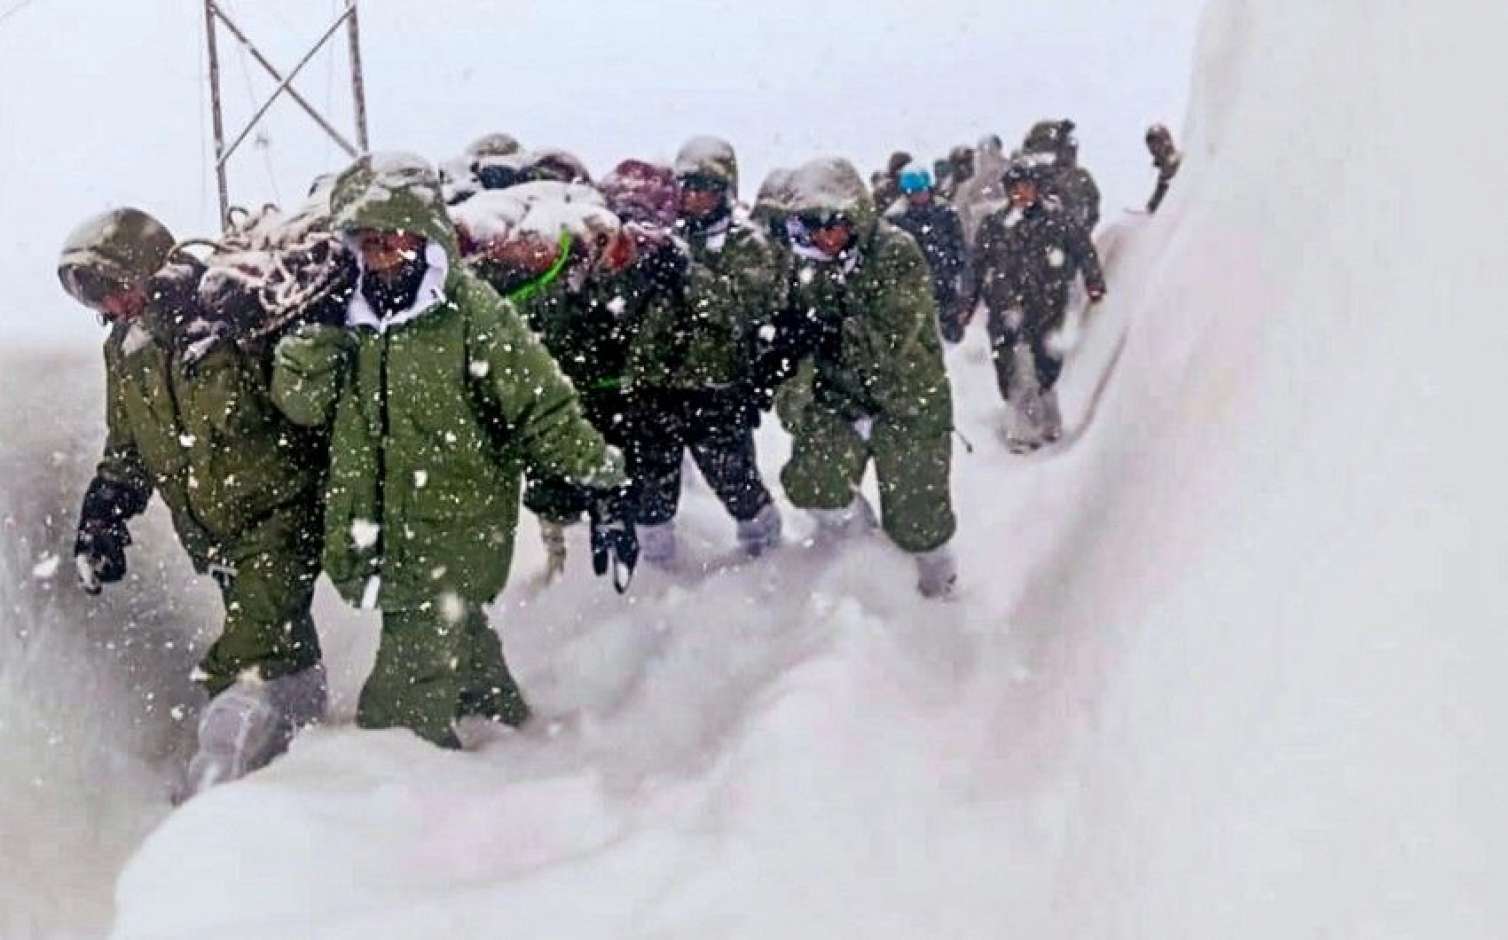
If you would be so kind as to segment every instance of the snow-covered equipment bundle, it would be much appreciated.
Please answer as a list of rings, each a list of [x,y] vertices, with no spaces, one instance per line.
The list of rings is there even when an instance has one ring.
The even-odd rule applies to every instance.
[[[674,234],[678,207],[678,187],[673,169],[665,165],[629,158],[618,164],[599,184],[610,209],[623,220],[625,231],[631,236],[637,255],[667,257],[672,250],[678,255],[687,254],[684,245]]]
[[[623,236],[619,218],[608,209],[603,195],[588,185],[543,181],[522,184],[503,190],[482,191],[459,205],[449,206],[449,213],[456,227],[463,260],[491,283],[506,287],[521,284],[557,265],[564,266],[572,256],[586,259],[592,266],[601,263]]]
[[[179,260],[194,245],[209,249],[197,287],[197,299],[211,333],[246,347],[265,342],[296,322],[335,316],[356,283],[357,269],[351,250],[329,229],[329,180],[320,180],[306,203],[290,215],[269,204],[257,213],[233,213],[225,233],[218,241],[184,242],[174,253]]]

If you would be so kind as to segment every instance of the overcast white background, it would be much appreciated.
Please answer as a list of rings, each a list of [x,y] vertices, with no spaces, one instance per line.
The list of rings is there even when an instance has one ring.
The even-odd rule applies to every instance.
[[[716,133],[732,138],[744,163],[746,196],[769,167],[832,151],[849,156],[868,174],[897,146],[929,159],[991,130],[1014,142],[1037,117],[1070,115],[1080,121],[1084,160],[1102,178],[1108,212],[1143,200],[1152,180],[1140,134],[1150,120],[1181,122],[1199,0],[1032,2],[900,2],[896,0],[659,0],[655,2],[565,3],[530,0],[363,0],[361,12],[372,147],[404,148],[443,160],[486,131],[507,129],[530,146],[561,146],[579,153],[598,174],[626,155],[668,158],[688,134]],[[91,318],[64,297],[53,274],[57,248],[80,218],[109,207],[132,203],[159,215],[181,237],[212,232],[216,213],[205,76],[203,5],[197,0],[1,0],[0,64],[0,341],[85,343],[99,336]],[[247,146],[231,161],[233,202],[296,201],[314,173],[341,165],[341,154],[290,101],[274,106],[263,146]],[[337,0],[222,0],[276,65],[289,68],[338,11]],[[274,84],[222,29],[221,52],[228,135],[233,135]],[[343,33],[295,82],[307,97],[349,126],[349,94]]]

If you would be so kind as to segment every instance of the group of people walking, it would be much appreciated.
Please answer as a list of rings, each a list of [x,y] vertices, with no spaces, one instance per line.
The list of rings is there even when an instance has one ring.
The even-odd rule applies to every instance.
[[[1015,351],[1025,348],[1037,391],[1049,397],[1062,359],[1048,339],[1063,319],[1070,281],[1081,276],[1093,302],[1106,292],[1091,237],[1099,194],[1076,160],[1071,121],[1038,123],[1017,156],[985,170],[992,155],[954,152],[936,179],[908,159],[893,161],[872,192],[850,161],[827,157],[768,174],[750,210],[740,204],[737,156],[726,140],[693,137],[670,165],[627,159],[598,181],[567,151],[527,150],[507,134],[488,135],[438,171],[411,154],[372,154],[315,183],[307,204],[289,216],[270,210],[234,217],[205,254],[177,241],[160,221],[137,209],[116,209],[86,222],[67,239],[58,268],[64,289],[106,320],[107,440],[82,506],[75,549],[80,581],[91,593],[125,577],[130,520],[158,493],[195,568],[217,581],[227,614],[198,672],[208,694],[186,792],[239,776],[279,754],[297,728],[323,716],[327,689],[310,602],[321,570],[350,604],[382,612],[381,646],[357,707],[362,727],[404,726],[441,746],[458,747],[489,723],[524,724],[530,711],[482,609],[507,583],[520,502],[539,517],[551,577],[566,568],[566,529],[586,517],[593,568],[625,591],[638,561],[674,570],[680,561],[675,524],[687,454],[728,512],[740,550],[757,557],[781,544],[782,515],[758,466],[754,431],[772,410],[793,440],[780,482],[790,505],[812,513],[823,541],[877,527],[915,560],[919,592],[944,598],[956,588],[950,479],[954,413],[942,338],[957,340],[982,302],[1006,401],[1022,386]],[[871,462],[878,478],[878,513],[859,490]]]

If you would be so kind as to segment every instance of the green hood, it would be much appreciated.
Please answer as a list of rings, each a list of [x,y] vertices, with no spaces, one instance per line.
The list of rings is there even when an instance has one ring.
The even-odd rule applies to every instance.
[[[418,233],[443,246],[453,266],[459,263],[457,235],[446,211],[437,174],[423,158],[405,153],[380,153],[361,157],[336,179],[331,196],[332,223],[336,231],[346,234],[361,230],[398,231]]]
[[[809,161],[794,172],[789,181],[788,211],[794,215],[813,213],[837,213],[847,217],[862,236],[868,234],[879,220],[867,187],[853,164],[844,158],[828,157]]]
[[[171,233],[151,215],[134,208],[121,208],[104,213],[85,221],[68,236],[62,248],[58,269],[59,278],[70,295],[74,293],[68,273],[72,269],[85,269],[114,281],[130,284],[146,280],[162,267],[175,242]]]

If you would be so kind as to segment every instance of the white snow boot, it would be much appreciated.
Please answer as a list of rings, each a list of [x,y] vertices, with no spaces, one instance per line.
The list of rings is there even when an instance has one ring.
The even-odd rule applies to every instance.
[[[1037,379],[1034,361],[1029,347],[1024,343],[1016,343],[1011,352],[1014,363],[1005,409],[1003,429],[1007,448],[1011,453],[1020,454],[1031,453],[1048,441],[1043,434],[1046,404]]]
[[[636,533],[639,545],[641,561],[660,568],[672,568],[676,563],[678,551],[675,523],[673,519],[666,522],[657,524],[641,524],[636,527]]]
[[[914,554],[918,573],[918,590],[926,598],[948,598],[953,596],[956,590],[958,574],[956,560],[948,544],[929,551]]]
[[[188,765],[188,795],[194,795],[214,785],[235,780],[265,765],[285,750],[295,733],[303,726],[317,722],[324,717],[328,693],[324,666],[320,663],[307,669],[271,680],[242,678],[211,700],[199,719],[198,749]]]
[[[781,540],[783,526],[782,517],[777,506],[772,502],[765,505],[752,519],[737,521],[737,540],[743,551],[752,557],[757,557],[777,546]]]
[[[1041,393],[1039,400],[1041,412],[1040,433],[1044,443],[1054,443],[1062,438],[1062,419],[1055,387]]]
[[[833,541],[876,529],[879,524],[877,516],[866,498],[861,494],[856,494],[854,500],[846,507],[837,510],[819,509],[810,510],[818,526],[817,537],[822,540]]]

